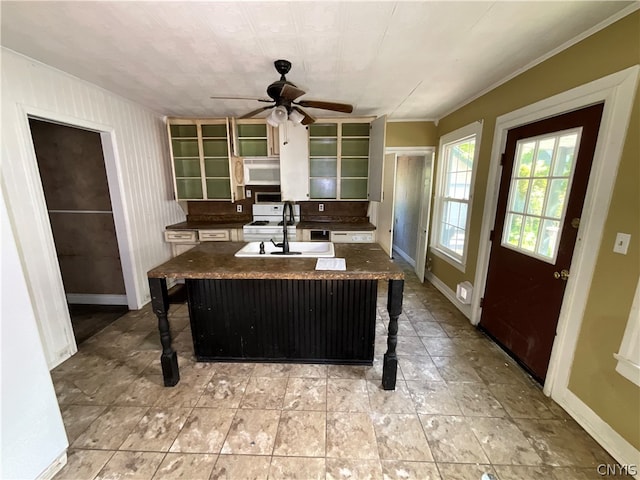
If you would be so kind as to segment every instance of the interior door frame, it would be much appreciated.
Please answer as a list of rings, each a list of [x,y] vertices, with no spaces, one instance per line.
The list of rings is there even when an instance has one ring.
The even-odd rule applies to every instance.
[[[24,136],[23,144],[33,165],[38,165],[29,122],[30,118],[52,123],[96,132],[100,134],[114,221],[128,307],[137,310],[142,303],[142,293],[136,288],[135,273],[135,262],[128,218],[123,191],[124,191],[118,151],[113,127],[59,113],[22,105],[21,110]],[[32,198],[41,212],[42,227],[48,242],[42,246],[51,262],[47,265],[36,264],[28,257],[23,258],[27,272],[37,272],[45,268],[57,278],[57,290],[36,293],[29,280],[30,274],[25,275],[32,295],[37,324],[45,352],[48,366],[51,369],[78,351],[67,305],[67,301],[59,266],[40,175],[36,166],[37,184],[31,184]],[[64,351],[51,351],[50,340],[60,335],[53,332],[61,327],[64,331],[64,335],[67,345]],[[54,321],[43,319],[41,312],[47,311],[43,305],[52,301],[55,305],[55,310],[65,317]]]
[[[480,299],[485,289],[491,244],[489,237],[495,221],[499,185],[501,173],[500,160],[505,148],[508,131],[516,127],[604,101],[604,108],[581,218],[576,245],[570,266],[571,276],[568,280],[558,321],[556,334],[543,391],[562,405],[568,392],[568,383],[578,336],[607,216],[626,135],[640,71],[640,66],[636,65],[503,115],[496,119],[482,223],[474,292],[471,308],[471,324],[478,325],[481,314]]]
[[[419,217],[421,221],[426,217],[426,225],[427,230],[425,239],[424,258],[421,263],[419,258],[416,258],[416,272],[422,283],[424,280],[424,273],[426,265],[426,256],[429,243],[429,233],[431,205],[431,196],[433,189],[433,165],[436,147],[434,146],[420,146],[416,147],[389,147],[385,148],[384,154],[395,154],[396,167],[398,156],[419,156],[424,157],[422,185],[424,185],[427,164],[431,162],[431,172],[430,187],[427,195],[423,188],[421,191]],[[417,272],[422,264],[422,276]],[[418,225],[418,235],[421,232],[420,225]],[[393,196],[395,201],[395,180]],[[393,240],[391,243],[391,251],[393,251]],[[419,248],[420,242],[417,243]]]

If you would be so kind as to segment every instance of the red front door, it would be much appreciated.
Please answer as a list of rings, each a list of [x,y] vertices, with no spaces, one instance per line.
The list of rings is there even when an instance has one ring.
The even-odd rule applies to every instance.
[[[509,130],[508,134],[502,173],[485,291],[483,298],[480,326],[513,356],[541,383],[545,379],[574,248],[603,108],[603,103]]]

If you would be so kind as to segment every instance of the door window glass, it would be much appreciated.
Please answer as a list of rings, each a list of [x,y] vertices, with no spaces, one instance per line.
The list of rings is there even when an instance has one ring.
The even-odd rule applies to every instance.
[[[501,245],[550,263],[555,263],[560,235],[566,209],[567,193],[570,187],[582,128],[569,130],[521,140],[517,143],[504,226]]]

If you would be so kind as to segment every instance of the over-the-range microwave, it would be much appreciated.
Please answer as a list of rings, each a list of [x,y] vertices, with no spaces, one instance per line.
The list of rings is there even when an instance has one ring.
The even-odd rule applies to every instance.
[[[248,158],[244,157],[244,185],[280,185],[280,166],[278,158]]]

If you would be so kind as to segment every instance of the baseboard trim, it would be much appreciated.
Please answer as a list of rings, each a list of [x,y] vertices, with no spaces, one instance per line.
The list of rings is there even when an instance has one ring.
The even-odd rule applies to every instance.
[[[633,446],[600,417],[586,404],[576,395],[566,387],[559,398],[552,398],[574,418],[580,426],[616,460],[622,466],[628,466],[635,465],[636,469],[640,468],[640,451]],[[633,478],[640,479],[640,472],[637,471]]]
[[[36,480],[51,480],[67,463],[67,450],[65,449],[42,473],[38,476]]]
[[[401,257],[415,269],[416,264],[414,259],[413,259],[405,252],[401,249],[395,246],[393,248],[393,252],[397,253],[400,257]]]
[[[99,294],[66,294],[66,299],[69,304],[82,304],[105,305],[128,305],[127,296],[125,295]]]
[[[462,304],[456,297],[456,293],[452,290],[443,282],[429,271],[426,271],[425,278],[431,283],[466,317],[471,321],[471,305],[466,304]]]

